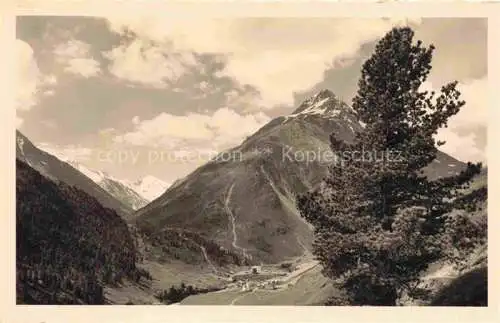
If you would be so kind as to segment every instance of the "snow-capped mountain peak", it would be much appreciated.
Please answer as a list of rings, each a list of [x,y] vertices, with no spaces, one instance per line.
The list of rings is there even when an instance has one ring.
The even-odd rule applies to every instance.
[[[133,182],[128,180],[118,179],[102,171],[94,170],[87,167],[78,162],[70,161],[71,165],[105,189],[109,191],[117,190],[117,186],[124,186],[120,191],[129,191],[127,195],[134,195],[133,198],[134,201],[132,207],[135,209],[142,207],[159,196],[164,193],[169,186],[169,184],[153,176],[148,175]],[[113,185],[113,189],[109,188]]]
[[[132,183],[132,187],[142,196],[148,200],[151,201],[163,194],[170,185],[167,183],[151,175],[148,175]]]
[[[73,158],[68,156],[62,151],[49,145],[42,144],[40,148],[45,151],[55,156],[60,160],[68,164],[91,180],[115,198],[131,208],[136,210],[144,206],[157,196],[164,192],[168,185],[152,176],[146,176],[139,185],[126,180],[118,179],[103,171],[93,169],[88,167],[81,162],[77,161]],[[18,137],[18,147],[22,154],[23,146],[22,138]]]
[[[150,201],[145,198],[130,185],[128,185],[126,181],[120,180],[102,171],[92,169],[79,162],[72,160],[66,160],[65,162],[69,164],[94,182],[121,202],[129,206],[133,209],[136,210],[146,205]]]
[[[30,166],[46,178],[57,184],[62,183],[79,188],[95,198],[105,207],[113,209],[121,216],[127,216],[132,211],[131,207],[116,197],[96,182],[100,174],[83,169],[68,161],[76,158],[68,158],[67,154],[56,146],[41,143],[36,145],[27,138],[20,132],[16,130],[16,158]]]
[[[353,109],[345,103],[340,100],[335,95],[332,91],[328,90],[321,90],[313,96],[305,100],[292,114],[287,117],[287,119],[299,116],[308,116],[315,115],[328,118],[332,118],[339,117],[343,114],[354,115],[355,113]]]
[[[59,159],[69,164],[107,191],[111,194],[125,203],[130,205],[134,210],[142,207],[163,193],[168,188],[169,184],[153,176],[148,175],[134,182],[126,180],[118,179],[103,171],[92,169],[84,165],[80,162],[71,159],[64,155],[58,151],[52,151]]]

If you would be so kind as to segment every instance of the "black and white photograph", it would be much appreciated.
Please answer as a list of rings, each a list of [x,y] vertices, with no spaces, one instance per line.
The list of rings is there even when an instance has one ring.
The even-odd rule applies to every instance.
[[[120,16],[119,10],[106,16],[25,14],[16,16],[15,22],[15,213],[15,253],[15,292],[17,305],[298,306],[407,306],[488,307],[488,288],[488,17],[199,17],[165,17],[161,11]]]

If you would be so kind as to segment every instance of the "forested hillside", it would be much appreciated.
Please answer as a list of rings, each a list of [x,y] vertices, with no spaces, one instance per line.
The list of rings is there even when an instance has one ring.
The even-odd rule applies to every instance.
[[[136,250],[134,242],[123,219],[112,210],[102,207],[98,201],[78,188],[62,183],[57,184],[48,180],[21,160],[16,160],[17,175],[16,188],[16,225],[16,246],[18,303],[55,304],[104,304],[103,286],[117,284],[125,278],[140,281],[142,277],[149,277],[146,272],[136,267]]]

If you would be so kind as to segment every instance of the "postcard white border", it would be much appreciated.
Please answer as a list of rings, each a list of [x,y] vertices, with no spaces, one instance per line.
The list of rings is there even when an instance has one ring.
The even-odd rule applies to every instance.
[[[499,237],[499,198],[498,186],[493,179],[500,178],[497,170],[499,153],[494,149],[499,146],[494,140],[498,138],[500,127],[494,123],[500,122],[499,103],[500,78],[499,63],[500,19],[498,3],[448,2],[369,3],[365,2],[351,3],[307,1],[266,3],[262,1],[249,2],[239,1],[198,2],[148,1],[147,5],[142,1],[97,0],[85,1],[48,1],[17,1],[17,9],[12,1],[1,11],[3,68],[0,74],[0,119],[2,123],[0,139],[2,156],[0,167],[1,248],[3,257],[0,277],[1,295],[0,322],[12,323],[101,322],[131,323],[162,322],[260,322],[264,323],[279,322],[372,322],[376,321],[413,322],[446,322],[484,322],[497,321],[500,316],[498,292],[499,273],[498,260],[493,256],[498,255]],[[165,11],[165,15],[193,17],[201,16],[226,17],[422,17],[488,17],[488,77],[490,88],[490,124],[488,128],[488,149],[489,199],[488,203],[489,229],[489,306],[485,308],[428,308],[404,307],[384,308],[362,307],[236,306],[31,306],[15,305],[15,157],[15,115],[13,95],[14,62],[15,15],[46,15],[101,16],[109,12],[128,11],[140,14],[147,7]]]

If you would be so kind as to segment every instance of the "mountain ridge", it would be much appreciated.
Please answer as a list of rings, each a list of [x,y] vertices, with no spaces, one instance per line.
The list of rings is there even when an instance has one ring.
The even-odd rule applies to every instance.
[[[90,169],[82,164],[74,161],[67,162],[88,177],[118,200],[132,209],[136,210],[146,205],[149,201],[147,200],[132,188],[124,183],[124,182],[117,179],[104,172]]]
[[[61,182],[78,187],[90,195],[98,199],[101,204],[106,207],[115,210],[121,217],[127,217],[132,213],[132,209],[118,200],[92,180],[68,163],[61,160],[55,156],[36,147],[28,138],[23,135],[20,131],[16,130],[16,158],[26,163],[47,178],[54,182]]]
[[[166,192],[135,213],[136,225],[141,226],[188,228],[218,242],[224,247],[238,252],[243,255],[247,254],[256,261],[271,263],[296,257],[309,250],[312,242],[312,231],[300,216],[295,204],[295,196],[313,188],[321,182],[327,172],[329,161],[321,160],[298,160],[305,152],[312,151],[321,153],[330,151],[329,137],[332,132],[341,140],[351,143],[356,133],[364,128],[353,109],[339,99],[330,91],[321,91],[314,96],[304,101],[291,115],[275,118],[248,137],[238,146],[225,151],[236,153],[237,159],[227,160],[215,158],[201,166],[183,179],[170,187]],[[464,164],[443,153],[438,151],[438,162],[429,165],[427,172],[431,178],[456,174]],[[456,167],[448,167],[452,162]]]
[[[45,160],[47,155],[51,155],[61,162],[67,164],[88,178],[100,187],[128,209],[126,214],[143,207],[166,190],[169,184],[153,176],[148,175],[135,181],[132,181],[119,179],[103,171],[90,168],[83,163],[67,157],[62,153],[49,147],[37,147],[17,130],[17,156],[24,159],[24,144],[31,151],[37,150],[40,152],[32,155],[32,165],[37,165],[38,163],[47,164]],[[37,169],[53,180],[58,180],[57,175],[48,173],[43,168],[44,165],[38,165]],[[117,203],[107,203],[115,208],[123,208]],[[101,203],[104,198],[102,193],[95,193],[100,195]]]

